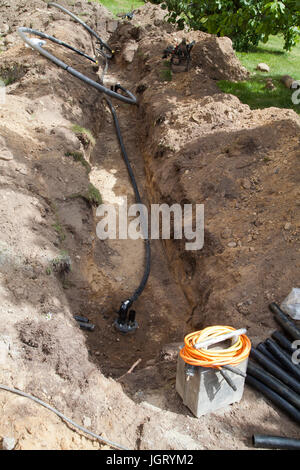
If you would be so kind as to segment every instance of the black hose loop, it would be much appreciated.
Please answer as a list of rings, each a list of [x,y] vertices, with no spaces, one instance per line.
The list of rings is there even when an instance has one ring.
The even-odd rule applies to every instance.
[[[112,98],[115,98],[123,102],[130,104],[137,104],[137,100],[135,96],[129,91],[122,87],[122,90],[127,96],[117,93],[84,75],[80,72],[65,63],[39,45],[34,43],[25,33],[33,34],[39,37],[50,41],[62,46],[67,47],[77,53],[81,55],[86,55],[69,45],[58,40],[54,37],[33,29],[24,27],[18,28],[18,33],[25,43],[26,43],[31,47],[36,50],[42,55],[80,80],[89,85],[95,88],[99,91],[104,93]]]

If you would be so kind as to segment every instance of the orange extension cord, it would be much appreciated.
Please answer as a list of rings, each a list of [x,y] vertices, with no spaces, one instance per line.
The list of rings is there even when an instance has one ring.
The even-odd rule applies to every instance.
[[[226,326],[213,326],[187,335],[184,340],[185,346],[181,349],[180,354],[181,358],[187,363],[194,366],[198,366],[214,368],[219,368],[226,365],[235,366],[241,363],[249,356],[251,348],[251,343],[249,339],[246,335],[240,335],[235,344],[228,348],[223,350],[209,349],[195,349],[194,345],[205,340],[229,333],[236,330],[234,328]]]

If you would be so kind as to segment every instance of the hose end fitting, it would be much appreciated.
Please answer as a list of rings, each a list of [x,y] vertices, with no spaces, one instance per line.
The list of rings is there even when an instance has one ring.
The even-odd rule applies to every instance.
[[[128,311],[132,304],[132,301],[128,299],[128,300],[122,302],[118,314],[118,318],[115,320],[114,325],[117,330],[123,333],[129,333],[134,331],[138,328],[138,324],[136,320],[135,321],[136,312],[133,310]]]

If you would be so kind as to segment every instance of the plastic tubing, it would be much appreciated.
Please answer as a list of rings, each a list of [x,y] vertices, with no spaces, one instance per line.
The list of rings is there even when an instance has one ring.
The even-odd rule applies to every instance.
[[[248,374],[246,378],[246,383],[250,385],[259,391],[265,396],[273,403],[279,408],[286,412],[293,420],[300,424],[300,411],[286,400],[279,395],[261,382],[252,376]]]
[[[300,383],[296,379],[274,363],[263,354],[254,348],[251,349],[250,357],[257,361],[264,368],[295,391],[300,394]]]
[[[231,347],[222,350],[218,349],[211,349],[207,350],[202,348],[198,349],[195,348],[196,344],[204,341],[207,339],[220,336],[236,330],[234,328],[226,326],[212,326],[199,331],[197,331],[186,336],[184,340],[185,346],[180,351],[181,358],[188,364],[195,366],[209,367],[218,369],[224,365],[236,366],[248,358],[251,348],[251,343],[248,337],[244,334],[240,335],[235,343]]]
[[[100,38],[98,34],[83,21],[78,17],[68,10],[62,6],[56,3],[52,2],[48,3],[49,8],[50,7],[52,6],[62,11],[67,14],[80,24],[92,35],[100,42],[102,48],[105,48],[108,53],[108,54],[102,53],[108,58],[112,58],[113,54],[113,52],[111,48]]]
[[[299,339],[300,341],[300,331],[297,327],[294,322],[290,320],[287,316],[280,308],[277,304],[273,302],[269,305],[269,309],[273,312],[277,321],[282,327],[292,338],[296,340]]]
[[[261,435],[256,434],[252,436],[252,440],[254,447],[259,448],[279,449],[298,450],[300,449],[300,439],[295,439],[277,436]]]
[[[285,368],[287,370],[291,373],[296,377],[300,385],[300,367],[292,362],[291,357],[271,339],[267,339],[266,341],[266,345],[267,347],[270,351],[280,362]]]
[[[255,365],[251,360],[249,360],[247,369],[247,373],[260,381],[291,403],[295,407],[300,410],[300,395],[298,394],[288,387],[275,377],[260,367]]]
[[[107,88],[99,83],[92,80],[75,69],[69,66],[61,60],[46,50],[41,46],[32,42],[26,33],[33,34],[37,36],[63,46],[67,47],[66,44],[49,35],[33,29],[24,27],[18,28],[18,33],[25,43],[26,43],[31,47],[36,50],[42,55],[57,65],[85,83],[95,88],[99,91],[104,93],[109,96],[129,104],[137,104],[137,100],[135,96],[129,91],[123,88],[122,89],[126,94],[127,96],[122,95]],[[71,46],[67,48],[69,48],[76,52],[78,51]],[[85,56],[84,52],[80,54]]]
[[[265,344],[266,343],[259,343],[256,348],[256,349],[270,359],[272,362],[280,367],[281,367],[281,364],[267,348]]]
[[[111,446],[121,450],[129,450],[129,449],[121,445],[104,438],[97,434],[89,430],[78,424],[60,412],[55,408],[38,398],[25,392],[0,384],[0,389],[23,397],[31,400],[46,408],[71,425],[85,433]]]
[[[292,346],[292,343],[279,331],[274,331],[271,336],[277,343],[278,344],[284,348],[288,353],[293,354],[295,350]]]

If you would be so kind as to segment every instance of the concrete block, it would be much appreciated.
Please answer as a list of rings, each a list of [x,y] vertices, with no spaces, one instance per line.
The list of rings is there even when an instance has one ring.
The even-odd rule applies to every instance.
[[[201,416],[240,401],[243,395],[245,378],[228,371],[225,372],[232,380],[238,389],[235,391],[231,388],[218,370],[210,368],[196,367],[194,376],[188,377],[185,373],[185,363],[178,354],[177,368],[176,389],[184,403],[197,418]],[[248,360],[244,360],[238,367],[240,371],[246,372]]]

